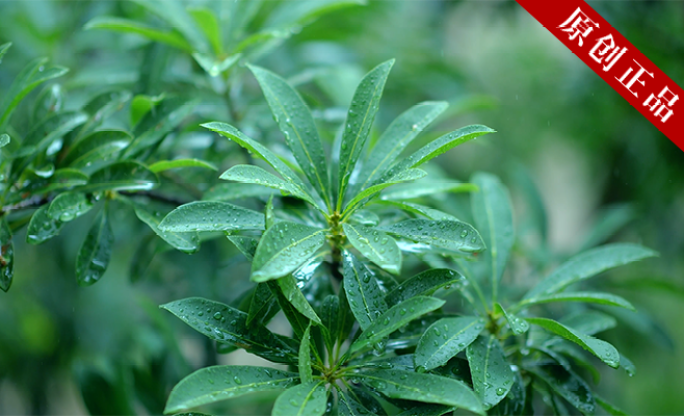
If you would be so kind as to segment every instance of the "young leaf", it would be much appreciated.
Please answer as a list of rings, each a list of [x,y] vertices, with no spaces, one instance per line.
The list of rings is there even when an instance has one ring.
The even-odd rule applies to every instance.
[[[360,189],[366,188],[369,184],[373,184],[386,172],[397,157],[418,134],[447,108],[448,102],[424,102],[414,106],[397,117],[382,134],[373,148],[364,164],[358,181],[361,185]]]
[[[62,161],[61,165],[79,169],[87,167],[98,166],[114,158],[131,142],[132,138],[128,132],[117,130],[102,130],[91,134],[78,141],[68,152]]]
[[[485,250],[485,245],[479,233],[471,225],[457,221],[442,220],[438,221],[419,219],[411,219],[389,226],[380,228],[389,233],[450,252],[455,253],[476,253]]]
[[[500,402],[508,393],[513,385],[515,379],[514,374],[509,365],[504,354],[503,349],[498,340],[494,335],[488,336],[481,336],[467,347],[466,352],[471,371],[473,383],[475,391],[483,402],[486,409],[488,409]]]
[[[480,191],[472,195],[472,210],[476,225],[488,249],[484,253],[484,259],[488,269],[492,290],[492,300],[497,301],[498,285],[504,271],[514,240],[512,205],[508,192],[496,176],[485,173],[476,173],[472,178],[472,182],[479,187]]]
[[[47,212],[50,217],[61,222],[68,222],[88,212],[94,205],[83,193],[77,192],[68,192],[66,193],[61,193],[51,202]]]
[[[320,319],[307,300],[297,285],[296,279],[290,274],[281,278],[277,279],[278,284],[282,293],[289,303],[303,315],[317,324],[320,325],[322,324]]]
[[[299,355],[298,366],[300,378],[302,384],[313,382],[313,374],[311,364],[311,356],[310,333],[311,325],[309,325],[304,333],[300,344],[299,351]]]
[[[135,95],[132,100],[130,106],[130,124],[134,129],[141,119],[161,102],[165,98],[165,94],[163,93],[156,96],[141,94]]]
[[[520,304],[524,306],[541,303],[562,302],[581,302],[601,304],[620,307],[634,311],[636,310],[633,305],[622,297],[608,293],[592,292],[563,292],[556,294],[536,297],[528,301],[524,301]]]
[[[218,19],[212,10],[205,7],[194,7],[188,9],[188,11],[204,34],[212,47],[214,54],[218,56],[223,53],[222,39]]]
[[[27,229],[26,241],[30,244],[40,244],[58,235],[64,223],[57,219],[52,218],[48,213],[49,205],[44,205],[37,210],[32,216]]]
[[[351,345],[350,350],[352,353],[361,349],[370,344],[376,343],[396,330],[413,320],[437,309],[444,305],[445,301],[435,298],[423,296],[416,296],[406,301],[394,306],[374,320],[372,324],[365,328],[360,337]]]
[[[410,169],[399,173],[385,182],[371,186],[358,193],[354,197],[346,206],[343,212],[346,213],[354,211],[360,206],[364,206],[362,203],[364,199],[371,197],[386,188],[398,183],[420,179],[428,175],[425,171],[418,169]]]
[[[519,335],[524,333],[529,330],[529,326],[528,322],[524,320],[505,310],[502,305],[497,302],[494,306],[495,312],[504,316],[514,334]]]
[[[412,297],[422,295],[430,295],[439,288],[454,285],[460,285],[465,281],[464,277],[454,270],[446,269],[431,269],[418,274],[403,282],[386,295],[385,299],[389,305],[394,305],[402,302]]]
[[[584,414],[593,414],[595,409],[595,402],[590,387],[577,375],[573,372],[558,365],[544,365],[527,369],[537,377],[547,383],[555,392],[566,400]]]
[[[369,227],[361,226],[354,226],[344,222],[343,227],[346,236],[351,244],[365,257],[385,270],[393,274],[398,275],[401,270],[402,255],[394,239],[382,232]]]
[[[284,392],[276,399],[272,412],[272,416],[322,416],[326,411],[327,392],[323,382],[310,382],[291,387]]]
[[[453,379],[430,374],[423,374],[402,370],[373,370],[354,375],[361,380],[379,391],[384,395],[391,398],[411,400],[427,403],[443,404],[465,409],[484,416],[484,407],[473,391],[463,383]]]
[[[583,348],[596,356],[609,366],[615,368],[619,368],[620,356],[616,349],[609,343],[595,338],[589,335],[583,334],[572,328],[547,318],[526,318],[531,324],[539,326],[548,330],[579,345]]]
[[[231,180],[244,183],[252,184],[256,184],[279,190],[292,195],[308,202],[315,207],[318,207],[310,195],[306,191],[290,182],[279,178],[259,167],[251,165],[237,165],[224,172],[220,177],[222,180]]]
[[[123,18],[104,16],[98,16],[91,20],[84,26],[84,30],[97,29],[104,29],[124,33],[131,33],[140,35],[152,41],[164,43],[181,50],[188,52],[192,52],[193,48],[181,35],[176,32],[170,31],[163,31],[147,25],[145,25],[133,20]]]
[[[474,192],[478,191],[478,187],[473,184],[449,181],[445,182],[429,181],[431,182],[422,181],[408,184],[403,184],[396,186],[381,195],[381,200],[397,200],[404,201],[408,199],[413,199],[425,196],[436,195],[447,192],[459,193],[460,192]],[[402,172],[409,172],[416,169],[410,169]],[[403,175],[400,172],[398,176]]]
[[[368,137],[375,117],[388,75],[394,63],[393,59],[377,66],[364,77],[357,88],[349,108],[341,143],[338,178],[339,178],[337,209],[341,209],[347,185]]]
[[[162,215],[160,212],[156,211],[150,207],[140,204],[134,202],[133,206],[136,216],[150,227],[156,234],[173,247],[187,253],[195,253],[199,248],[199,239],[196,233],[185,233],[166,231],[159,230],[159,224],[161,223]]]
[[[297,223],[283,221],[277,223],[266,231],[259,242],[252,266],[251,281],[261,282],[285,276],[293,271],[312,256],[325,242],[325,230]]]
[[[13,277],[14,261],[14,255],[12,238],[12,234],[6,219],[4,216],[0,220],[0,287],[4,292],[8,291],[11,285]]]
[[[384,294],[380,288],[373,273],[349,251],[345,250],[343,253],[343,274],[344,290],[351,310],[360,326],[363,330],[369,328],[378,317],[387,311],[387,306],[383,298]]]
[[[174,160],[167,160],[155,162],[154,164],[148,166],[148,169],[154,173],[158,173],[166,170],[179,168],[190,167],[198,167],[215,171],[219,170],[215,165],[209,162],[197,159],[176,159]]]
[[[325,154],[316,126],[309,110],[301,97],[294,88],[289,85],[284,79],[271,72],[259,67],[248,65],[259,83],[270,107],[274,117],[285,137],[289,147],[298,163],[311,183],[325,202],[327,206],[331,207],[329,176]]]
[[[264,214],[224,202],[206,201],[195,201],[178,207],[166,216],[159,225],[159,229],[166,232],[218,231],[245,230],[251,229],[258,230],[264,229]]]
[[[617,243],[599,247],[575,256],[558,267],[525,295],[524,301],[530,302],[539,297],[555,293],[572,284],[591,277],[606,270],[646,258],[656,256],[656,252],[635,244],[623,243]]]
[[[170,394],[164,410],[165,414],[173,414],[200,406],[213,403],[254,392],[286,389],[294,385],[298,380],[297,374],[264,367],[238,366],[213,366],[200,369],[181,380],[173,389]]]
[[[212,77],[216,77],[234,66],[242,56],[240,53],[229,56],[227,58],[220,60],[209,55],[196,52],[192,54],[192,55],[199,65]]]
[[[78,187],[79,191],[90,193],[99,192],[109,190],[127,190],[131,191],[136,190],[149,190],[157,186],[159,181],[156,174],[152,172],[139,162],[130,160],[115,163],[107,166],[93,173],[90,177],[88,184]]]
[[[426,370],[430,370],[443,365],[449,360],[470,345],[478,336],[484,328],[484,319],[473,317],[457,317],[455,318],[444,318],[437,321],[427,328],[418,343],[415,353],[415,363],[416,367],[421,367]]]
[[[112,246],[114,238],[107,216],[107,209],[105,208],[98,214],[79,251],[76,263],[76,275],[80,285],[91,285],[98,281],[106,271],[111,256]]]

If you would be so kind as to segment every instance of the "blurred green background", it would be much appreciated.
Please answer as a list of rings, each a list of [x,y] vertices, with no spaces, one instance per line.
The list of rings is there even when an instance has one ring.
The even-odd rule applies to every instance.
[[[684,372],[684,213],[684,154],[528,14],[513,1],[376,1],[324,15],[258,62],[307,88],[314,80],[328,99],[317,103],[318,109],[334,111],[346,105],[361,74],[388,58],[398,59],[386,87],[376,125],[380,129],[411,105],[423,100],[447,100],[454,112],[433,128],[430,135],[475,123],[488,125],[499,132],[463,146],[436,160],[450,176],[465,181],[476,169],[496,172],[512,190],[520,217],[518,230],[524,232],[525,207],[519,196],[523,190],[519,173],[524,169],[539,189],[548,213],[549,248],[562,256],[579,250],[593,226],[604,221],[617,230],[612,240],[639,242],[662,253],[660,257],[612,275],[603,283],[638,306],[639,312],[616,315],[621,324],[604,335],[637,365],[636,377],[605,368],[598,392],[632,414],[684,414],[681,377]],[[157,254],[138,281],[130,282],[130,260],[137,255],[143,227],[122,210],[111,222],[117,224],[114,256],[106,276],[93,287],[79,288],[74,277],[74,259],[90,220],[77,220],[64,234],[41,246],[26,245],[24,232],[17,234],[15,280],[10,293],[0,295],[0,414],[88,414],[143,414],[162,406],[170,388],[193,369],[213,363],[259,362],[258,358],[239,353],[217,356],[213,345],[157,309],[157,305],[182,297],[201,296],[229,302],[245,287],[247,268],[235,260],[239,255],[227,240],[213,241],[191,256],[172,251]],[[14,42],[0,66],[0,91],[5,91],[22,66],[34,57],[45,56],[72,70],[60,81],[76,103],[91,85],[135,82],[145,43],[135,36],[81,29],[90,19],[102,15],[148,18],[140,9],[120,1],[23,1],[0,1],[0,43]],[[589,2],[618,30],[680,86],[684,83],[684,2],[677,1]],[[262,397],[231,401],[224,412],[247,415],[269,411]],[[203,111],[219,118],[224,110],[208,102]],[[525,284],[526,275],[513,280]]]

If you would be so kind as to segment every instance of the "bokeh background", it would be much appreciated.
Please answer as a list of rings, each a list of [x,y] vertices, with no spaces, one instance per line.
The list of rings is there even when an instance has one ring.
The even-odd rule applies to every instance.
[[[528,178],[537,186],[547,211],[548,249],[562,258],[589,244],[586,239],[637,242],[660,252],[660,258],[628,267],[605,278],[602,284],[635,303],[638,314],[612,311],[621,324],[603,335],[636,364],[636,376],[604,368],[598,392],[632,414],[684,414],[681,377],[684,363],[684,154],[555,38],[513,1],[376,1],[326,14],[259,60],[259,64],[289,77],[307,92],[314,84],[326,99],[306,96],[334,124],[335,114],[349,102],[354,85],[366,71],[388,58],[396,58],[375,126],[380,130],[406,108],[422,100],[449,100],[452,111],[425,137],[472,123],[487,124],[499,132],[458,148],[436,160],[451,177],[466,180],[476,170],[494,171],[511,188],[518,213],[518,233],[524,233],[527,213],[523,198]],[[41,246],[24,245],[25,231],[17,234],[15,279],[11,292],[0,294],[0,414],[143,414],[162,406],[170,388],[193,369],[214,363],[259,362],[257,358],[238,353],[216,356],[214,346],[158,309],[156,305],[187,296],[201,296],[229,302],[244,288],[247,269],[228,240],[212,241],[192,256],[173,251],[158,253],[149,264],[139,264],[142,228],[123,210],[115,220],[116,247],[110,269],[97,285],[79,288],[74,277],[74,258],[91,221],[81,218],[55,239]],[[0,66],[0,91],[5,91],[23,65],[41,55],[72,69],[60,82],[76,104],[91,85],[135,83],[145,43],[140,37],[82,29],[91,18],[104,15],[151,19],[142,9],[123,1],[68,1],[0,0],[0,44],[11,40],[14,45]],[[679,85],[684,84],[684,1],[604,1],[589,3],[620,32]],[[266,396],[231,401],[229,412],[242,415],[268,411]],[[170,60],[167,79],[189,64],[180,57]],[[208,101],[203,112],[219,118],[224,109]],[[525,282],[526,276],[509,276],[510,282]],[[194,122],[207,120],[200,111]]]

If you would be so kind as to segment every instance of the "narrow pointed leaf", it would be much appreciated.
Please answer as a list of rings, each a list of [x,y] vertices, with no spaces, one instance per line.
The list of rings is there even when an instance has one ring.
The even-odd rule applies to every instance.
[[[310,333],[311,325],[309,325],[304,333],[300,345],[298,358],[299,356],[298,366],[301,383],[309,383],[313,381],[313,374],[311,364],[311,354]]]
[[[167,160],[155,162],[154,164],[147,166],[152,172],[156,173],[171,169],[190,167],[197,167],[217,171],[218,169],[215,165],[209,162],[197,159],[177,159],[173,160]]]
[[[629,415],[612,404],[608,402],[602,398],[594,394],[594,398],[597,404],[601,406],[608,414],[615,416],[626,416]]]
[[[210,201],[195,201],[181,206],[170,212],[159,225],[159,229],[163,231],[180,232],[203,231],[226,231],[246,229],[264,230],[264,214],[224,202]]]
[[[326,344],[331,350],[338,339],[338,335],[341,331],[339,329],[340,321],[340,310],[339,297],[335,295],[328,295],[323,300],[321,308],[321,318],[322,324],[327,330],[323,334],[326,339]]]
[[[357,377],[390,398],[411,400],[428,403],[442,404],[462,408],[479,414],[484,415],[484,407],[473,391],[463,383],[453,379],[430,374],[423,374],[402,370],[374,370],[366,372],[359,373]]]
[[[351,244],[365,257],[385,270],[393,274],[398,275],[401,270],[402,255],[394,239],[383,232],[366,226],[354,226],[344,222],[343,227],[346,236]]]
[[[132,138],[128,132],[117,130],[102,130],[91,134],[78,141],[68,152],[60,164],[77,169],[88,167],[92,168],[93,165],[98,166],[113,159],[131,142]]]
[[[536,297],[529,301],[523,302],[523,305],[527,305],[543,303],[560,302],[580,302],[600,304],[620,307],[634,311],[636,310],[633,305],[622,297],[608,293],[594,292],[563,292],[561,293]]]
[[[366,0],[305,0],[289,4],[285,3],[272,12],[264,25],[266,27],[276,27],[286,29],[307,24],[319,17],[330,12],[356,5],[366,4]]]
[[[471,371],[472,378],[475,391],[478,395],[484,404],[485,408],[490,408],[500,402],[508,393],[513,385],[515,378],[514,374],[509,365],[504,354],[503,349],[498,340],[494,335],[480,337],[468,346],[466,351]]]
[[[124,190],[132,191],[139,190],[149,190],[157,186],[159,182],[156,174],[152,172],[141,163],[130,160],[115,163],[107,166],[95,172],[91,175],[87,184],[78,188],[79,191],[90,193],[111,190],[119,191]]]
[[[455,411],[458,408],[454,406],[450,406],[435,404],[419,404],[408,409],[403,412],[398,414],[397,416],[439,416],[446,415]]]
[[[107,216],[106,207],[98,214],[79,251],[76,262],[76,274],[79,285],[91,285],[98,281],[106,271],[111,256],[112,246],[114,238]]]
[[[163,231],[159,229],[159,225],[163,219],[163,215],[150,207],[135,203],[134,206],[134,210],[138,218],[145,223],[161,238],[176,249],[189,253],[195,253],[199,248],[199,239],[196,233],[187,233],[167,231]]]
[[[124,33],[131,33],[140,35],[152,41],[164,43],[187,52],[192,52],[193,48],[183,37],[176,32],[160,30],[150,26],[142,24],[133,20],[123,18],[103,16],[100,16],[93,19],[86,24],[84,30],[95,29],[104,29]]]
[[[375,319],[372,324],[367,327],[356,341],[351,345],[350,350],[352,352],[358,351],[370,344],[376,343],[396,330],[413,320],[421,316],[440,308],[446,301],[435,298],[423,296],[416,296],[391,308],[386,312]]]
[[[213,51],[216,56],[221,55],[223,51],[221,33],[219,23],[217,17],[211,9],[204,7],[196,7],[192,8],[189,8],[188,11],[204,34],[212,47]]]
[[[559,321],[564,325],[570,327],[584,334],[593,335],[613,328],[617,326],[617,322],[614,317],[598,311],[592,310],[586,310],[581,312],[569,315]]]
[[[382,183],[371,186],[358,193],[347,205],[344,211],[347,212],[347,211],[357,209],[357,205],[363,205],[362,202],[364,199],[369,198],[386,188],[398,183],[416,180],[424,177],[428,174],[424,171],[419,169],[409,169],[398,174]]]
[[[192,46],[192,50],[198,50],[202,52],[208,52],[208,43],[196,23],[187,12],[183,3],[178,0],[132,0],[136,3],[145,8],[150,12],[158,16],[183,35]]]
[[[496,313],[502,314],[505,318],[510,327],[514,334],[519,335],[524,333],[529,330],[529,326],[528,322],[505,310],[501,304],[495,303],[494,309]]]
[[[394,305],[402,302],[414,296],[425,295],[430,295],[440,288],[455,285],[460,285],[466,280],[463,276],[454,270],[448,269],[431,269],[418,274],[403,282],[387,294],[385,298],[389,305]]]
[[[231,180],[243,183],[256,184],[279,190],[283,192],[304,200],[316,207],[316,204],[308,193],[301,188],[288,181],[281,179],[259,167],[251,165],[238,165],[231,168],[222,174],[220,178],[224,180]]]
[[[214,403],[253,392],[287,389],[295,384],[298,380],[297,374],[265,367],[239,366],[226,366],[222,365],[203,368],[187,376],[174,387],[170,394],[164,410],[165,414],[173,414],[200,406]]]
[[[362,329],[368,329],[376,319],[387,311],[387,305],[384,300],[384,294],[380,288],[374,274],[360,261],[351,253],[345,250],[343,253],[343,278],[345,294],[351,310]]]
[[[539,326],[547,330],[573,342],[579,345],[583,348],[596,356],[609,366],[615,368],[619,368],[620,356],[616,349],[609,343],[579,332],[572,328],[547,318],[526,318],[531,324]]]
[[[279,306],[293,330],[295,338],[300,340],[303,336],[306,329],[310,324],[311,320],[298,311],[291,302],[290,303],[283,293],[277,281],[272,280],[265,282],[275,297]]]
[[[61,111],[64,103],[64,91],[60,84],[54,84],[45,88],[36,99],[33,106],[32,115],[32,119],[35,121],[40,121],[51,115]]]
[[[306,298],[297,285],[297,280],[291,275],[290,275],[277,279],[278,284],[282,293],[288,301],[291,304],[303,315],[317,324],[320,325],[321,321],[316,313],[309,303]]]
[[[448,181],[450,182],[426,181],[404,184],[396,186],[382,194],[381,199],[386,200],[397,200],[401,201],[418,198],[425,196],[430,196],[448,192],[456,193],[465,192],[474,192],[478,191],[478,187],[474,184]],[[409,172],[416,169],[410,169],[402,172]],[[398,176],[402,175],[399,172]]]
[[[32,216],[27,229],[26,241],[30,244],[40,244],[58,235],[64,224],[59,219],[55,219],[48,215],[49,205],[44,205],[37,210]]]
[[[266,283],[259,283],[255,289],[254,293],[251,299],[246,323],[248,326],[255,322],[264,324],[270,321],[279,310],[279,306],[276,298]]]
[[[88,212],[94,205],[83,193],[77,192],[70,192],[60,194],[51,202],[47,212],[50,217],[63,222],[68,222]]]
[[[394,64],[394,60],[389,60],[372,69],[361,81],[356,90],[349,108],[341,143],[338,177],[339,182],[338,207],[341,207],[349,180],[364,147],[368,137],[379,106],[380,101],[389,72]]]
[[[276,400],[272,412],[272,416],[321,416],[326,412],[327,392],[323,382],[309,382],[292,387],[281,394]]]
[[[449,360],[460,352],[466,349],[478,336],[484,328],[484,319],[473,317],[457,317],[455,318],[444,318],[437,321],[431,325],[424,333],[419,341],[415,352],[414,359],[416,367],[421,367],[426,370],[430,370],[443,365]]]
[[[0,288],[6,293],[9,289],[13,280],[14,262],[14,255],[12,237],[11,231],[7,222],[6,217],[3,216],[0,220]]]
[[[261,282],[279,278],[292,272],[312,256],[325,242],[325,230],[297,223],[283,221],[277,223],[263,234],[258,246],[252,265],[251,280]]]
[[[455,253],[477,253],[485,250],[485,245],[479,233],[471,225],[458,221],[442,220],[438,221],[421,219],[410,219],[381,229],[391,234],[406,238],[413,241]]]
[[[573,372],[566,369],[559,365],[547,365],[529,368],[529,371],[545,382],[559,395],[566,400],[584,414],[593,414],[595,410],[595,401],[590,387],[577,375]]]
[[[555,293],[572,284],[589,278],[606,270],[646,258],[656,256],[656,252],[635,244],[625,243],[619,243],[601,246],[578,255],[563,263],[525,295],[524,300],[532,301],[538,297]]]

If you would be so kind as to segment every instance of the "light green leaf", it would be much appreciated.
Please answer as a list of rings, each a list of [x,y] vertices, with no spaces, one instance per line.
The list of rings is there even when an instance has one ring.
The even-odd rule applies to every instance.
[[[277,279],[278,284],[283,295],[292,306],[303,315],[317,324],[321,326],[321,321],[320,319],[303,294],[297,285],[296,279],[290,274],[281,278]]]
[[[13,278],[14,260],[14,255],[12,238],[12,234],[5,215],[0,220],[0,287],[5,292],[9,291]]]
[[[159,182],[157,176],[141,163],[130,160],[115,163],[107,166],[93,173],[90,177],[88,184],[78,187],[79,191],[90,193],[99,192],[109,190],[115,190],[119,191],[124,190],[132,191],[137,190],[149,190],[157,186]]]
[[[376,182],[390,167],[393,162],[412,140],[443,112],[449,104],[445,102],[424,102],[414,106],[397,117],[382,134],[373,148],[364,164],[363,169],[358,180],[362,189]]]
[[[326,412],[327,392],[323,382],[310,382],[291,387],[285,391],[276,400],[272,412],[272,416],[321,416]]]
[[[267,204],[264,208],[265,222],[265,228],[268,229],[272,227],[278,220],[275,215],[273,204],[273,195],[271,195],[268,200]]]
[[[78,192],[69,192],[59,194],[50,204],[48,211],[48,215],[52,218],[64,222],[68,222],[87,213],[95,205],[86,196],[85,194]]]
[[[98,281],[106,271],[111,256],[112,246],[114,238],[107,216],[106,206],[97,216],[82,245],[78,253],[76,264],[76,275],[79,284],[84,286],[91,285]]]
[[[216,56],[221,55],[223,51],[221,34],[218,19],[212,10],[205,7],[194,7],[186,9],[193,18],[206,37],[212,47],[213,51]]]
[[[583,334],[572,328],[550,319],[544,318],[526,318],[529,323],[539,326],[547,330],[573,342],[579,345],[583,348],[596,356],[609,366],[615,368],[619,368],[620,356],[616,349],[609,343],[595,338],[589,335]]]
[[[163,231],[159,229],[159,225],[162,221],[163,215],[159,212],[148,206],[137,203],[133,203],[133,207],[137,217],[151,228],[156,234],[173,247],[181,251],[188,253],[195,253],[199,248],[199,239],[196,233],[183,233],[179,232]]]
[[[251,281],[261,282],[279,278],[292,272],[312,256],[325,242],[325,230],[301,224],[285,221],[277,223],[263,234],[258,246],[252,265]]]
[[[360,210],[356,211],[349,216],[349,223],[367,226],[373,226],[371,227],[377,226],[381,219],[373,212],[368,210]]]
[[[135,96],[131,102],[130,109],[130,123],[132,127],[135,127],[142,118],[144,116],[154,108],[166,97],[163,93],[156,96],[145,95],[141,94]]]
[[[595,409],[595,401],[590,387],[577,375],[573,372],[559,365],[546,365],[532,367],[528,369],[533,374],[545,382],[559,395],[566,400],[584,414],[593,414]]]
[[[93,166],[98,167],[115,158],[120,152],[124,148],[130,144],[132,138],[128,132],[117,130],[103,130],[92,133],[80,140],[72,147],[69,150],[61,163],[63,165],[78,169],[88,167],[92,172]]]
[[[148,166],[148,169],[155,173],[158,173],[166,170],[179,168],[190,167],[199,167],[215,171],[219,170],[215,165],[209,162],[197,159],[191,158],[189,159],[181,159],[158,161],[153,164]]]
[[[1,134],[0,137],[0,148],[4,147],[5,146],[10,143],[11,140],[9,135],[5,134]]]
[[[341,143],[338,176],[339,183],[338,190],[338,210],[342,207],[348,183],[357,161],[363,150],[377,112],[387,78],[394,63],[393,59],[377,66],[364,76],[357,88],[348,111]]]
[[[391,308],[386,312],[374,319],[372,323],[365,329],[361,335],[350,347],[350,352],[355,352],[371,344],[376,343],[416,318],[440,308],[446,302],[440,299],[423,296],[416,296]]]
[[[398,183],[416,180],[425,177],[427,173],[419,169],[411,169],[404,171],[382,183],[374,185],[358,193],[347,205],[343,213],[347,213],[356,209],[358,205],[362,206],[361,202],[365,199],[370,197],[388,187]]]
[[[425,196],[437,195],[441,193],[448,192],[458,193],[463,192],[474,192],[478,191],[478,186],[468,183],[454,182],[421,181],[409,184],[404,184],[396,186],[381,195],[382,200],[404,200],[418,198]],[[414,169],[410,169],[402,172],[406,172]]]
[[[302,384],[313,382],[313,373],[311,365],[311,356],[310,333],[311,325],[309,325],[304,333],[300,344],[299,351],[299,356],[298,366],[300,378]]]
[[[31,218],[27,230],[26,241],[30,244],[40,244],[58,235],[64,223],[57,219],[52,218],[48,214],[49,205],[45,205],[36,210]]]
[[[563,263],[525,295],[524,300],[530,302],[539,297],[555,293],[572,284],[589,278],[606,270],[646,258],[656,256],[656,252],[635,244],[625,243],[619,243],[601,246],[578,255]]]
[[[343,258],[343,274],[344,290],[351,310],[359,323],[360,327],[364,330],[370,327],[376,319],[387,311],[387,305],[383,299],[384,295],[373,273],[349,251],[345,250],[342,252]]]
[[[508,393],[512,387],[515,380],[515,376],[508,363],[504,354],[503,349],[498,340],[494,335],[480,337],[468,346],[466,350],[468,360],[471,371],[473,383],[475,391],[483,402],[486,409],[488,409],[500,402]]]
[[[104,29],[124,33],[131,33],[140,35],[152,41],[164,43],[171,46],[186,52],[192,52],[193,48],[182,36],[175,32],[171,31],[166,31],[160,30],[133,20],[118,17],[98,16],[88,22],[84,27],[85,30],[96,29]]]
[[[214,403],[253,392],[287,389],[295,384],[298,380],[297,374],[270,368],[246,366],[212,366],[198,370],[181,380],[173,389],[170,394],[164,410],[165,414],[173,414],[200,406]]]
[[[228,201],[247,198],[258,197],[268,197],[277,192],[273,189],[259,185],[236,183],[229,184],[219,184],[209,189],[203,196],[203,200],[212,201]]]
[[[216,77],[234,66],[243,55],[239,54],[232,55],[222,60],[218,60],[212,56],[195,52],[192,55],[196,62],[212,77]]]
[[[460,285],[464,283],[465,279],[462,275],[455,271],[450,269],[439,269],[435,268],[420,273],[403,282],[387,294],[385,298],[389,305],[394,305],[402,302],[412,297],[422,295],[430,295],[440,288],[455,285]]]
[[[344,222],[343,227],[346,236],[351,244],[365,257],[385,270],[396,275],[400,273],[401,269],[402,255],[394,239],[390,237],[386,234],[370,227],[362,226],[354,226]]]
[[[271,41],[281,41],[290,37],[292,33],[290,31],[279,29],[272,29],[268,30],[264,30],[251,34],[240,41],[232,50],[236,53],[243,52],[248,48]]]
[[[636,310],[633,305],[622,297],[608,293],[594,292],[564,292],[562,293],[537,297],[529,301],[524,301],[520,304],[524,306],[541,303],[562,302],[581,302],[601,304],[622,307],[634,311]]]
[[[439,320],[434,323],[424,332],[419,341],[415,352],[414,359],[416,367],[421,367],[426,370],[430,370],[443,365],[450,359],[470,345],[478,336],[484,328],[484,320],[476,317],[456,317],[454,318],[444,318]]]
[[[308,202],[315,207],[318,207],[310,195],[305,191],[291,182],[281,179],[259,167],[251,165],[237,165],[224,172],[220,177],[222,180],[230,180],[252,184],[256,184],[280,190],[286,193],[292,195]]]
[[[294,333],[295,338],[300,339],[302,338],[306,329],[310,325],[311,320],[298,311],[287,299],[283,294],[277,281],[273,280],[266,281],[266,283],[276,299],[279,306],[289,323]]]
[[[270,107],[274,117],[285,137],[289,147],[298,163],[311,183],[325,202],[327,206],[331,207],[329,176],[325,154],[316,126],[309,110],[301,97],[294,88],[289,85],[284,79],[273,73],[262,68],[250,65],[249,67],[259,83]]]
[[[159,225],[159,229],[166,232],[216,231],[227,231],[249,229],[264,230],[264,215],[258,212],[233,205],[225,202],[211,201],[195,201],[178,207],[168,214]]]
[[[443,404],[465,409],[483,415],[485,415],[483,405],[474,392],[463,383],[454,379],[430,374],[423,374],[402,370],[373,370],[355,375],[360,379],[390,398],[412,400],[427,403]]]
[[[485,245],[479,233],[471,225],[458,221],[442,220],[438,221],[421,219],[410,219],[381,229],[391,234],[406,238],[413,241],[455,253],[477,253],[485,250]]]
[[[504,316],[509,326],[515,335],[519,335],[524,333],[529,330],[529,324],[525,320],[520,318],[513,314],[505,310],[502,305],[497,302],[494,306],[495,312]]]

